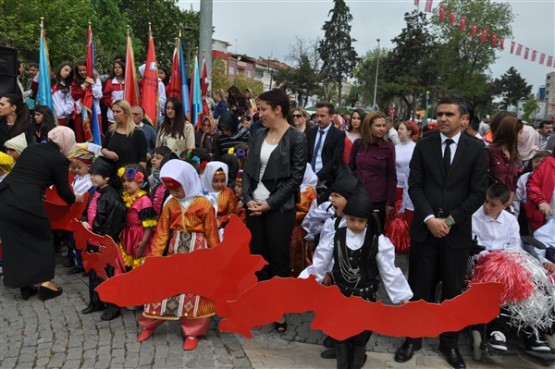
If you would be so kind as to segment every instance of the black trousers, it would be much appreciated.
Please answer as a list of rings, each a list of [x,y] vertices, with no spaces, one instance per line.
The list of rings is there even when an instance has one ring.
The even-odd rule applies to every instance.
[[[246,224],[252,235],[250,246],[251,254],[261,255],[269,264],[256,274],[260,281],[267,280],[275,276],[284,277],[289,277],[291,272],[290,257],[290,249],[291,237],[295,223],[295,210],[281,212],[278,210],[271,210],[258,216],[250,216],[250,212],[247,209],[247,215]]]
[[[450,248],[446,240],[435,238],[430,234],[424,243],[419,243],[412,240],[409,258],[409,275],[408,282],[414,294],[413,301],[422,300],[433,302],[437,285],[441,280],[442,284],[442,291],[441,300],[451,299],[461,294],[464,288],[464,282],[467,263],[469,255],[469,248],[457,249]],[[458,337],[458,332],[446,332],[440,335],[440,346],[446,348],[453,348],[457,347]]]

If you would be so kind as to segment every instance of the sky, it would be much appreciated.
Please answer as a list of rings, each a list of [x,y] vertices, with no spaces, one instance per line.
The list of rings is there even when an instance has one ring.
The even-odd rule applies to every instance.
[[[328,13],[333,7],[333,0],[213,0],[213,24],[215,31],[213,38],[229,42],[231,45],[228,50],[253,57],[270,57],[287,62],[286,58],[298,38],[309,41],[324,37],[322,26],[329,18]],[[497,52],[498,59],[492,66],[490,72],[493,78],[499,77],[513,65],[528,84],[532,84],[534,93],[545,81],[546,74],[554,70],[538,63],[541,51],[555,58],[555,0],[515,0],[509,2],[515,16],[512,24],[514,41],[530,48],[530,57],[533,49],[538,51],[536,62],[525,60],[522,56],[510,55],[510,40],[505,40],[505,50]],[[406,24],[403,17],[405,13],[415,9],[414,0],[345,0],[353,16],[351,34],[356,41],[353,45],[360,57],[377,47],[377,39],[380,39],[380,47],[392,48],[391,39],[398,35]],[[200,1],[181,0],[177,3],[184,9],[200,10]],[[434,9],[439,6],[441,0],[433,0]],[[420,8],[423,12],[425,0],[420,0]]]

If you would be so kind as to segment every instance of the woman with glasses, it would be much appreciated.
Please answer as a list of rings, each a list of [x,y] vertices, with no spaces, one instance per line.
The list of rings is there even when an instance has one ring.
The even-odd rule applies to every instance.
[[[300,130],[301,132],[305,133],[308,128],[308,120],[309,118],[308,113],[306,113],[303,109],[299,108],[295,108],[297,109],[294,109],[292,114],[294,123],[296,128]]]

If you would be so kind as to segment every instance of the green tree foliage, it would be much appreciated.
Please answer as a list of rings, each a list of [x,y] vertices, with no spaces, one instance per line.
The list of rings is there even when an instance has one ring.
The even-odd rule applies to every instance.
[[[213,59],[212,70],[211,90],[214,91],[221,89],[226,93],[230,86],[236,85],[240,91],[245,91],[246,88],[250,88],[252,92],[251,96],[259,96],[263,91],[263,82],[247,78],[242,72],[234,76],[230,77],[227,74],[227,67],[225,61],[218,59]]]
[[[496,59],[496,48],[491,46],[491,34],[496,33],[498,39],[502,38],[508,39],[512,36],[511,23],[514,17],[510,4],[506,2],[494,2],[490,0],[446,0],[442,2],[446,10],[446,20],[441,22],[436,12],[432,20],[434,33],[441,42],[441,48],[435,56],[440,62],[441,94],[451,91],[456,91],[464,96],[474,103],[476,107],[480,106],[481,100],[488,92],[490,81],[487,70]],[[458,16],[455,24],[451,25],[446,21],[452,9]],[[463,33],[458,28],[460,16],[466,16],[466,29]],[[470,29],[473,23],[479,25],[477,37],[471,37]],[[488,29],[486,42],[481,42],[480,37],[483,27]]]
[[[317,95],[321,93],[321,75],[319,70],[318,44],[317,40],[313,42],[304,40],[297,38],[295,45],[291,45],[288,60],[293,63],[293,68],[279,70],[274,74],[274,78],[277,84],[282,86],[296,94],[297,100],[297,105],[302,107],[307,106],[308,98],[313,95]]]
[[[529,99],[524,103],[522,108],[523,112],[523,117],[522,119],[527,122],[531,122],[535,119],[535,115],[538,111],[539,110],[539,106],[537,100],[533,99]]]
[[[521,76],[514,67],[510,67],[503,75],[494,82],[499,92],[503,97],[503,101],[500,105],[500,109],[506,110],[510,105],[516,106],[518,101],[524,98],[528,98],[531,94],[532,86],[527,84],[525,79],[521,77]]]
[[[351,76],[358,60],[357,54],[352,44],[357,41],[350,36],[352,16],[349,9],[344,0],[334,0],[334,7],[329,13],[331,19],[325,22],[322,28],[325,34],[323,40],[320,41],[318,51],[323,62],[321,71],[324,82],[333,83],[337,84],[338,98],[338,104],[341,105],[341,93],[343,80]]]
[[[130,25],[136,64],[144,63],[147,45],[148,24],[150,20],[155,39],[158,61],[170,66],[175,40],[182,26],[184,30],[183,42],[192,49],[198,46],[199,19],[198,12],[180,10],[176,0],[27,0],[0,0],[0,44],[17,49],[19,58],[24,61],[38,61],[40,33],[40,18],[44,16],[44,21],[51,65],[53,70],[63,61],[73,61],[84,59],[86,55],[86,37],[89,20],[92,24],[95,44],[97,68],[100,73],[110,72],[114,55],[125,54],[126,46],[125,42],[127,25]]]
[[[175,40],[181,29],[183,45],[190,48],[189,53],[191,58],[198,47],[200,21],[198,12],[182,10],[177,6],[177,0],[121,0],[120,11],[129,16],[129,23],[133,30],[134,35],[138,37],[145,46],[145,53],[148,42],[148,25],[150,21],[154,40],[156,53],[158,62],[162,65],[170,66],[172,61],[173,51],[175,47]],[[146,53],[136,60],[138,64],[143,63],[146,57]]]

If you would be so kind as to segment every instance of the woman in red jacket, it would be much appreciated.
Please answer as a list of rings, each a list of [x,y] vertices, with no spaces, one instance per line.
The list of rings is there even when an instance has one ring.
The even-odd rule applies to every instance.
[[[529,201],[527,202],[526,213],[528,217],[530,226],[533,231],[543,225],[546,219],[553,217],[555,205],[555,198],[554,194],[555,188],[555,150],[552,157],[546,158],[534,173],[530,177],[527,184],[527,193]]]
[[[114,102],[120,100],[124,99],[124,84],[125,78],[124,74],[125,70],[125,66],[124,62],[118,60],[114,62],[113,71],[110,77],[106,82],[104,87],[104,91],[102,101],[105,106],[108,107],[107,114],[107,118],[110,126],[111,125],[116,122],[115,121],[111,107]]]

